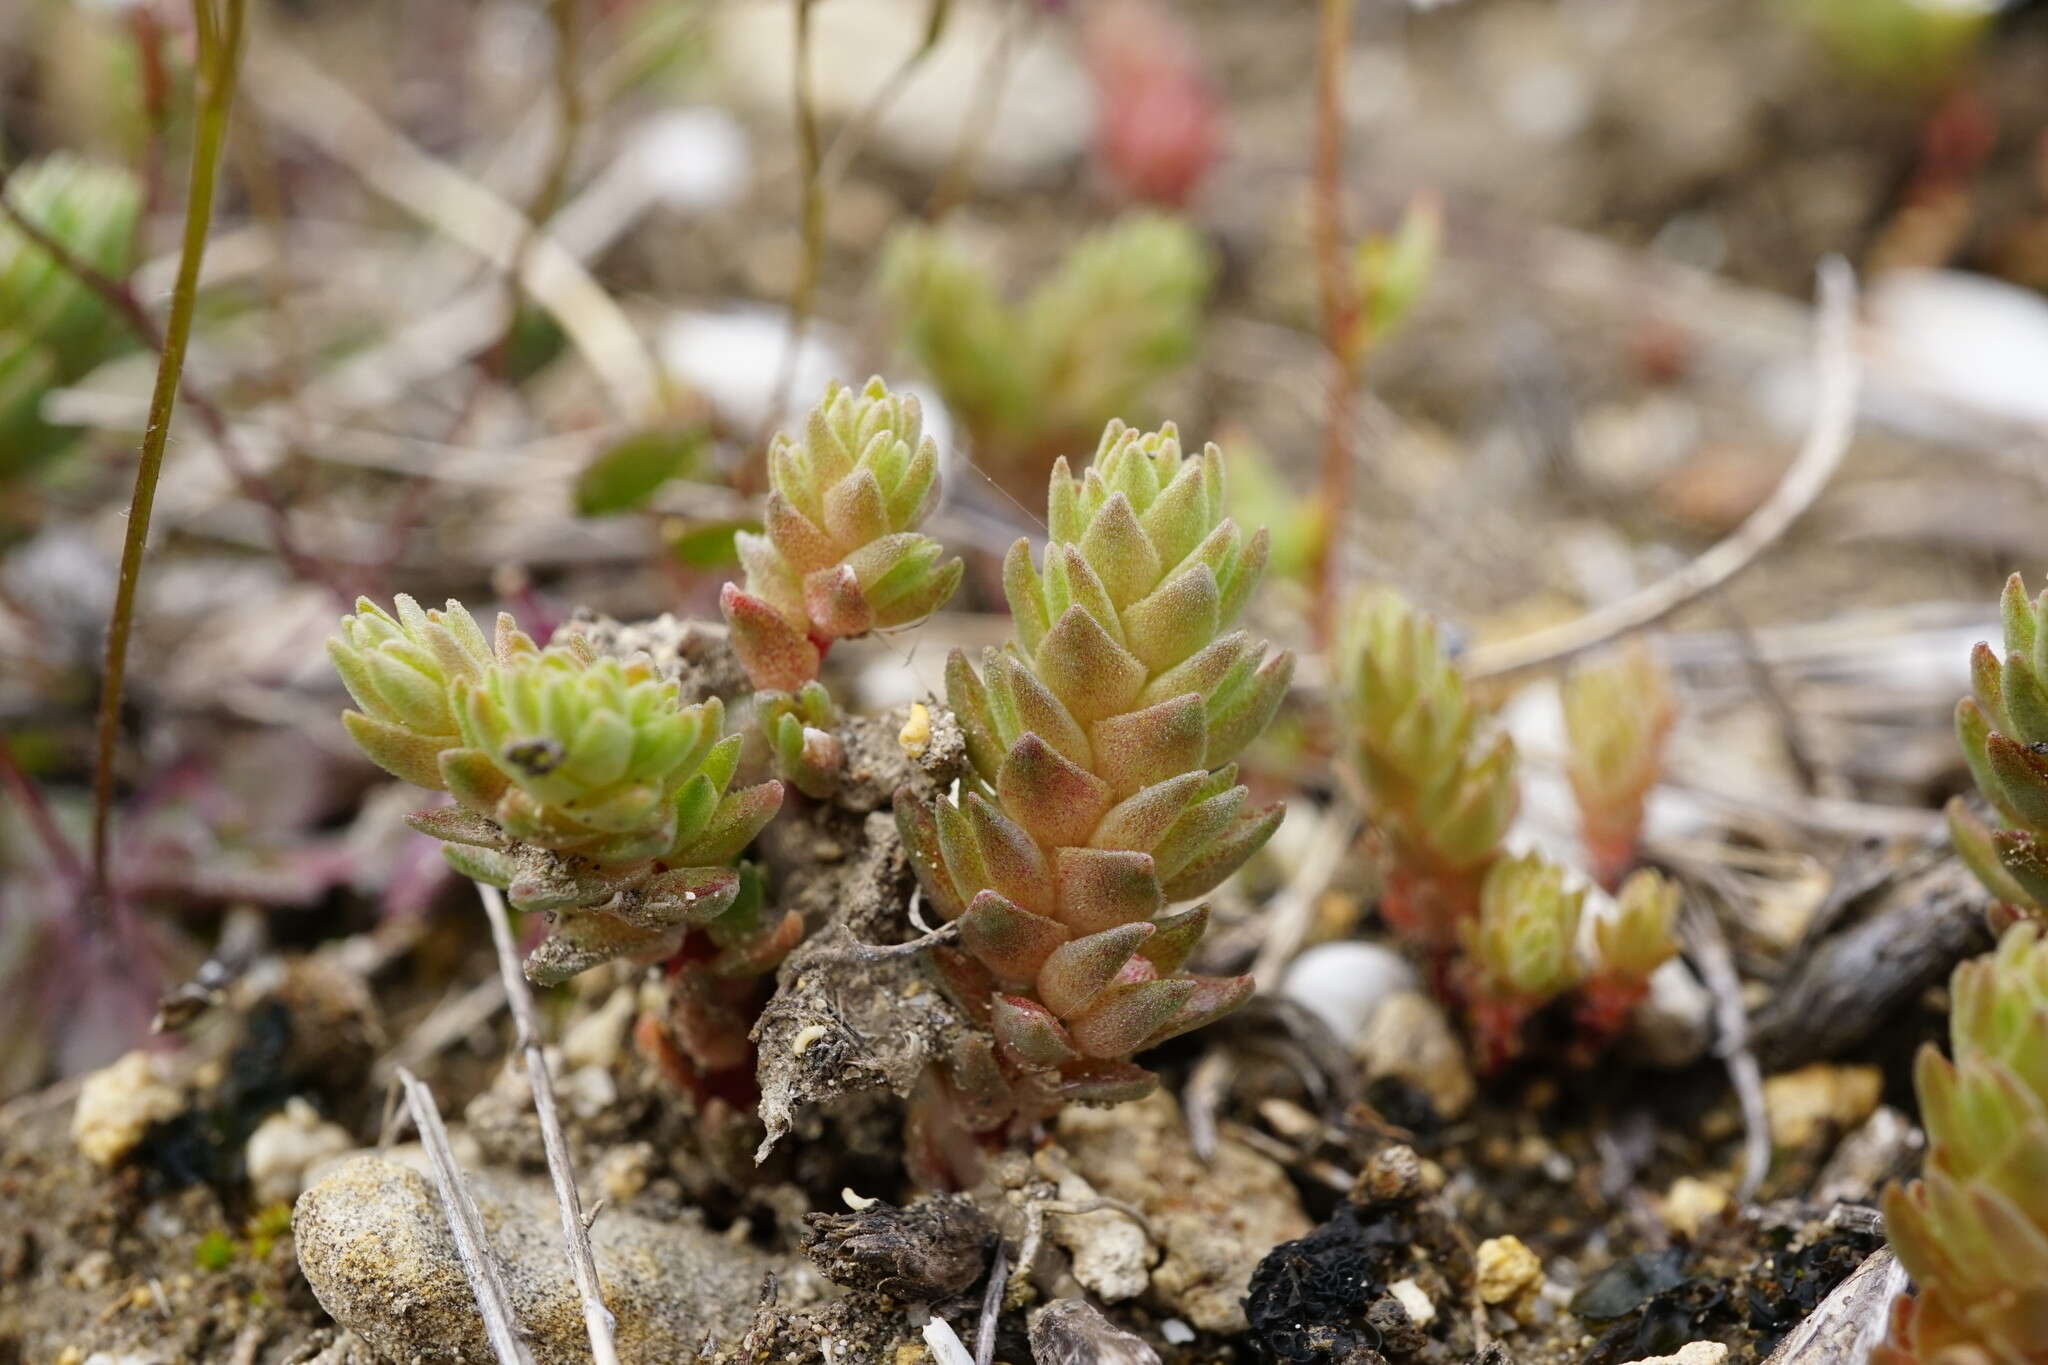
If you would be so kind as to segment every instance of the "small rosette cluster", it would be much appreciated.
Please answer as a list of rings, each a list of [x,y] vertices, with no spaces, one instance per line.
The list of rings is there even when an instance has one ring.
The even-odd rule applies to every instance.
[[[1383,841],[1387,865],[1381,912],[1401,934],[1439,954],[1457,947],[1461,925],[1478,911],[1481,888],[1518,806],[1515,749],[1505,733],[1487,735],[1479,709],[1469,700],[1463,675],[1440,643],[1437,622],[1388,588],[1365,593],[1348,612],[1339,638],[1337,704],[1373,824]]]
[[[825,799],[838,789],[845,764],[844,744],[833,731],[842,718],[823,684],[811,680],[794,693],[772,691],[756,693],[755,704],[761,730],[767,740],[778,777],[813,799]]]
[[[458,805],[416,813],[410,823],[449,844],[445,853],[463,874],[507,890],[514,907],[553,915],[556,929],[529,957],[526,971],[537,983],[553,984],[615,957],[655,958],[674,951],[691,928],[703,928],[737,968],[753,962],[763,940],[787,936],[787,925],[731,918],[740,882],[730,863],[778,810],[783,792],[777,781],[731,791],[741,740],[723,734],[723,705],[715,699],[684,707],[676,683],[659,678],[648,660],[602,657],[574,634],[542,649],[502,614],[490,645],[460,603],[431,613],[401,594],[390,613],[364,599],[330,644],[330,654],[361,711],[343,716],[351,734],[371,758],[406,780],[451,793]]]
[[[1019,302],[1005,299],[990,274],[947,235],[919,225],[900,229],[889,242],[880,273],[904,345],[971,432],[979,459],[1015,482],[1038,480],[1054,452],[1091,435],[1116,414],[1138,407],[1149,389],[1193,354],[1214,263],[1199,236],[1184,220],[1142,212],[1127,217],[1077,242],[1057,271]]]
[[[1286,689],[1294,661],[1230,626],[1262,572],[1268,544],[1263,530],[1247,537],[1223,513],[1223,460],[1215,445],[1185,456],[1172,426],[1145,435],[1113,421],[1082,477],[1060,460],[1051,477],[1048,544],[1038,565],[1023,540],[1010,549],[1003,579],[1017,634],[1010,646],[985,652],[978,671],[957,651],[947,665],[947,695],[965,733],[972,770],[958,799],[926,805],[899,793],[897,817],[926,894],[944,918],[960,921],[960,950],[939,957],[965,1004],[993,1031],[999,1067],[955,1067],[957,1083],[979,1091],[992,1122],[1013,1112],[1044,1112],[1068,1100],[1111,1102],[1143,1094],[1154,1081],[1130,1056],[1232,1009],[1250,993],[1250,978],[1198,978],[1181,971],[1206,929],[1207,908],[1170,909],[1213,888],[1262,845],[1282,818],[1280,806],[1254,807],[1231,760],[1266,726]]]
[[[1530,1014],[1578,987],[1585,973],[1576,948],[1586,891],[1570,886],[1562,869],[1533,854],[1499,859],[1491,866],[1482,884],[1476,917],[1461,922],[1468,997],[1479,1042],[1489,1066],[1495,1066],[1519,1050],[1521,1023]]]
[[[1648,795],[1660,775],[1665,744],[1677,710],[1669,671],[1640,639],[1608,658],[1574,670],[1563,685],[1562,698],[1568,744],[1567,772],[1581,817],[1584,838],[1595,879],[1610,890],[1617,886],[1634,861]]]
[[[2048,628],[2048,592],[2030,601],[2020,575],[2013,574],[2002,593],[2003,657],[1986,642],[1977,643],[1971,657],[1972,696],[1959,701],[1956,713],[1957,734],[1976,784],[2002,825],[1995,830],[1957,798],[1950,803],[1947,816],[1957,850],[1985,886],[2005,907],[2004,916],[2048,917]]]
[[[816,677],[825,651],[836,641],[920,622],[952,595],[964,571],[960,559],[943,560],[941,544],[916,530],[939,500],[938,450],[923,428],[920,404],[912,395],[892,394],[878,377],[857,392],[835,382],[808,416],[800,439],[778,432],[769,451],[770,492],[761,533],[741,532],[736,539],[746,585],[726,584],[721,600],[735,650],[757,688],[794,692]]]
[[[1635,1007],[1646,996],[1651,975],[1678,952],[1676,925],[1681,895],[1680,886],[1653,868],[1642,868],[1630,874],[1616,893],[1614,912],[1593,922],[1594,966],[1582,989],[1578,1015],[1584,1044],[1595,1048],[1618,1033]]]
[[[1962,964],[1952,976],[1951,1061],[1930,1043],[1919,1056],[1914,1077],[1929,1147],[1920,1180],[1888,1189],[1884,1202],[1888,1238],[1919,1292],[1896,1303],[1890,1337],[1874,1358],[1882,1365],[1943,1365],[1947,1362],[2023,1365],[2048,1359],[2048,943],[2037,924],[2009,928],[1994,954]]]
[[[533,650],[532,641],[513,627],[509,616],[500,616],[495,644],[487,639],[471,615],[460,603],[451,599],[443,610],[422,609],[412,597],[398,593],[389,612],[367,598],[358,598],[354,615],[343,618],[337,634],[328,640],[328,655],[359,710],[343,712],[344,728],[366,756],[397,777],[432,790],[446,789],[440,766],[441,755],[463,745],[453,692],[454,684],[474,682],[501,659]]]

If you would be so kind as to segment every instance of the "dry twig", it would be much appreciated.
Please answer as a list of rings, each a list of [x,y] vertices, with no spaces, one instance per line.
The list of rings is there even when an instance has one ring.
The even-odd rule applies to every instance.
[[[1695,903],[1685,910],[1680,928],[1689,954],[1699,967],[1701,976],[1713,995],[1719,1051],[1739,1100],[1745,1131],[1743,1175],[1735,1195],[1739,1204],[1748,1204],[1767,1173],[1771,1156],[1771,1141],[1764,1101],[1761,1070],[1748,1041],[1748,1027],[1740,981],[1730,947],[1712,911]]]
[[[554,317],[600,379],[623,417],[639,421],[655,411],[663,390],[661,375],[645,344],[618,306],[571,251],[491,190],[420,149],[348,89],[288,46],[271,41],[249,73],[251,93],[271,116],[357,174],[366,185],[504,271],[516,271],[520,285]]]
[[[1856,292],[1852,268],[1837,256],[1822,262],[1815,334],[1816,407],[1802,448],[1773,493],[1735,531],[1675,573],[1567,623],[1471,652],[1466,672],[1475,679],[1497,677],[1563,662],[1631,631],[1646,627],[1729,581],[1777,541],[1816,500],[1835,472],[1854,432],[1860,371],[1853,335]]]
[[[477,887],[487,915],[533,1098],[586,1326],[596,1365],[617,1365],[613,1317],[604,1303],[542,1045],[530,990],[522,972],[503,899],[497,889],[478,882]]]
[[[430,1161],[432,1177],[461,1262],[484,1321],[487,1335],[501,1365],[531,1365],[531,1357],[519,1333],[500,1268],[492,1252],[480,1214],[455,1159],[438,1108],[430,1090],[410,1072],[401,1068],[397,1074],[411,1116]]]
[[[1355,807],[1324,812],[1287,885],[1267,903],[1265,935],[1250,973],[1269,988],[1277,988],[1279,975],[1301,948],[1311,926],[1318,901],[1331,882],[1361,832],[1362,820]]]

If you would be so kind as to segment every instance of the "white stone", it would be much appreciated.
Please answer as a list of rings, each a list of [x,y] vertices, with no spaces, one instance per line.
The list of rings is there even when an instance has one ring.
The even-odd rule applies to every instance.
[[[1411,1321],[1419,1328],[1426,1328],[1438,1316],[1435,1304],[1413,1278],[1404,1278],[1389,1285],[1389,1292],[1403,1307]]]
[[[1936,270],[1908,270],[1889,273],[1875,282],[1868,297],[1869,348],[1888,381],[1894,376],[1907,381],[1909,389],[2023,422],[2048,423],[2048,387],[2041,380],[2048,371],[2048,303],[2035,291],[1977,274]],[[1872,386],[1879,398],[1896,387],[1889,382]],[[1886,414],[1916,423],[1916,414],[1909,410]],[[1911,395],[1890,397],[1910,405]],[[1927,422],[1939,421],[1938,414],[1925,414]]]
[[[655,345],[662,364],[672,376],[704,397],[737,430],[752,431],[784,416],[786,407],[805,408],[816,402],[828,383],[854,373],[846,348],[834,333],[814,321],[808,328],[789,372],[788,405],[778,403],[775,387],[784,370],[783,356],[789,337],[789,315],[782,307],[747,305],[716,311],[678,311],[661,326]]]
[[[630,144],[618,163],[619,173],[635,175],[666,207],[699,212],[728,205],[743,192],[753,159],[744,127],[726,110],[709,106],[667,111],[653,116],[633,131]]]
[[[71,1134],[85,1158],[106,1169],[115,1165],[139,1144],[151,1124],[176,1116],[185,1107],[181,1090],[167,1079],[159,1062],[148,1053],[135,1051],[84,1079],[74,1111]]]
[[[1028,25],[1012,41],[1002,90],[985,128],[972,168],[981,184],[1013,188],[1053,176],[1084,153],[1094,132],[1093,87],[1072,49],[1068,25]],[[1010,18],[988,0],[955,0],[944,37],[889,100],[871,129],[871,146],[895,161],[930,175],[952,163],[963,131],[982,116],[990,55]],[[836,0],[813,11],[810,60],[811,98],[822,121],[838,126],[862,114],[924,37],[929,11],[927,0]],[[758,2],[718,6],[720,68],[738,76],[732,95],[771,117],[788,116],[794,68],[794,29],[786,3]]]
[[[1280,991],[1323,1019],[1340,1042],[1350,1045],[1357,1038],[1382,1002],[1395,992],[1416,990],[1421,985],[1413,967],[1401,953],[1385,945],[1358,941],[1342,941],[1317,945],[1300,954],[1290,966]]]
[[[1074,1278],[1104,1303],[1119,1303],[1138,1297],[1149,1286],[1151,1267],[1160,1258],[1141,1225],[1116,1210],[1098,1209],[1087,1214],[1055,1215],[1050,1222],[1051,1236],[1070,1254]],[[1082,1177],[1068,1170],[1059,1176],[1059,1199],[1070,1206],[1087,1207],[1100,1201],[1100,1193]]]
[[[632,985],[616,989],[598,1009],[578,1020],[565,1031],[560,1045],[563,1063],[570,1068],[594,1067],[609,1070],[617,1061],[634,1018],[638,993]]]
[[[245,1147],[245,1167],[258,1201],[265,1204],[294,1200],[305,1186],[309,1172],[322,1163],[354,1148],[352,1136],[339,1125],[324,1120],[307,1100],[293,1096],[282,1110],[268,1117],[252,1133]]]
[[[1729,1348],[1720,1342],[1696,1341],[1683,1346],[1676,1354],[1641,1359],[1628,1365],[1723,1365],[1729,1355]]]

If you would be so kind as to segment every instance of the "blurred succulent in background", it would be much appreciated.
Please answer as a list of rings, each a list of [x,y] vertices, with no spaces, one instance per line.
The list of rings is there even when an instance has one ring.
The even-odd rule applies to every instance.
[[[1096,92],[1096,155],[1099,165],[1120,190],[1138,200],[1174,209],[1184,205],[1217,160],[1221,150],[1222,103],[1204,75],[1187,22],[1158,0],[1113,0],[1088,6],[1081,14],[1085,53]]]
[[[1463,985],[1483,1063],[1491,1070],[1521,1051],[1521,1027],[1527,1016],[1576,988],[1585,975],[1576,948],[1585,891],[1569,888],[1563,870],[1533,854],[1501,859],[1492,864],[1482,884],[1477,915],[1459,925],[1465,949]]]
[[[1353,255],[1353,285],[1358,299],[1352,322],[1360,334],[1348,340],[1347,351],[1361,355],[1367,346],[1385,340],[1405,323],[1426,289],[1436,267],[1442,236],[1442,206],[1433,194],[1418,194],[1405,208],[1401,220],[1392,233],[1366,235],[1357,242]]]
[[[1606,658],[1574,669],[1563,684],[1562,699],[1568,744],[1567,771],[1581,817],[1583,836],[1596,881],[1612,891],[1634,862],[1648,796],[1661,773],[1664,748],[1677,708],[1669,671],[1641,639]]]
[[[762,534],[740,532],[735,539],[746,577],[745,589],[728,582],[721,598],[735,650],[757,688],[793,692],[816,677],[824,653],[835,641],[920,622],[953,594],[964,569],[959,558],[943,561],[940,543],[915,531],[938,501],[938,453],[914,396],[891,394],[878,377],[856,392],[834,382],[808,416],[800,439],[778,432],[769,450],[770,490]]]
[[[1020,498],[1033,498],[1053,457],[1087,441],[1118,413],[1142,409],[1148,389],[1194,354],[1202,305],[1213,272],[1209,254],[1192,228],[1176,218],[1143,213],[1125,218],[1077,243],[1055,273],[1018,305],[1005,301],[988,273],[945,236],[921,225],[902,228],[889,240],[882,268],[882,292],[893,315],[901,343],[940,390],[950,411],[968,428],[977,462]]]
[[[657,958],[676,952],[690,928],[704,929],[724,960],[751,961],[786,928],[731,919],[740,879],[729,864],[779,808],[783,791],[777,781],[730,792],[741,740],[723,737],[723,708],[716,699],[683,707],[676,683],[658,678],[644,656],[625,661],[597,655],[583,638],[571,634],[542,650],[501,614],[491,647],[459,603],[428,613],[401,595],[393,615],[363,601],[332,643],[329,652],[363,712],[344,715],[351,734],[376,762],[418,784],[449,791],[459,804],[410,816],[413,826],[444,841],[449,861],[467,876],[506,889],[514,907],[551,914],[557,928],[527,959],[528,976],[550,985],[614,957]]]
[[[1335,704],[1363,790],[1366,810],[1382,842],[1386,866],[1381,911],[1393,928],[1441,957],[1460,944],[1461,925],[1478,912],[1481,887],[1518,805],[1515,749],[1505,733],[1487,737],[1481,712],[1468,698],[1462,674],[1441,646],[1436,622],[1389,589],[1374,589],[1357,600],[1345,619],[1338,645]]]
[[[42,400],[49,391],[79,379],[113,351],[125,336],[106,302],[9,221],[0,218],[0,481],[18,476],[60,451],[68,436],[41,419]],[[90,163],[59,153],[28,164],[6,178],[5,191],[12,206],[79,260],[105,275],[120,279],[131,269],[142,198],[138,184],[126,171]]]
[[[1215,445],[1185,456],[1172,426],[1145,435],[1112,421],[1090,466],[1077,478],[1061,459],[1050,478],[1048,544],[1037,566],[1025,540],[1012,545],[1003,572],[1016,638],[984,653],[979,671],[958,651],[947,664],[947,695],[965,733],[972,770],[958,797],[927,805],[899,792],[897,818],[926,895],[946,919],[960,921],[960,950],[937,949],[937,958],[967,1010],[994,1033],[994,1056],[956,1058],[951,1082],[973,1127],[991,1127],[1014,1115],[1038,1117],[1069,1101],[1109,1103],[1145,1094],[1156,1082],[1130,1056],[1232,1009],[1251,992],[1250,978],[1197,978],[1181,971],[1205,932],[1208,909],[1169,909],[1212,889],[1262,845],[1282,818],[1280,806],[1253,807],[1231,760],[1268,722],[1288,685],[1294,659],[1229,628],[1261,575],[1266,534],[1245,535],[1224,514],[1224,460]]]
[[[2048,945],[2038,925],[2021,924],[2007,931],[1994,954],[1959,965],[1952,978],[1951,1061],[1928,1043],[1917,1060],[1914,1080],[1929,1146],[1920,1180],[1885,1191],[1886,1234],[1919,1293],[1895,1302],[1890,1336],[1873,1358],[1881,1365],[1946,1365],[1950,1362],[2023,1365],[2048,1358],[2048,1124]]]
[[[1957,703],[1957,734],[1978,789],[1989,802],[2002,827],[1995,830],[1977,817],[1960,797],[1951,800],[1946,812],[1957,852],[2002,906],[1997,917],[2002,922],[2018,915],[2048,916],[2048,682],[2048,635],[2043,619],[2048,610],[2048,592],[2030,601],[2020,574],[2009,577],[2001,598],[2005,658],[1980,641],[1971,654],[1972,695]]]
[[[1582,1053],[1595,1052],[1618,1033],[1635,1007],[1647,995],[1650,975],[1678,952],[1676,925],[1680,902],[1680,887],[1653,868],[1642,868],[1629,875],[1616,894],[1614,911],[1593,924],[1594,964],[1582,990],[1577,1009]]]
[[[1864,78],[1909,89],[1939,87],[1955,78],[1991,28],[1997,10],[2004,6],[1991,0],[1784,0],[1787,14],[1816,35],[1835,60]]]

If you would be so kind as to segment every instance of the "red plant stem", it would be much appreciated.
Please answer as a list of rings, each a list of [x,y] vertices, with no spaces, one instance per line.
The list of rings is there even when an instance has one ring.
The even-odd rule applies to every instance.
[[[1322,0],[1315,80],[1316,122],[1313,198],[1313,236],[1320,294],[1323,341],[1328,360],[1328,403],[1320,488],[1322,531],[1316,550],[1314,621],[1318,640],[1327,645],[1332,634],[1339,565],[1335,547],[1350,506],[1353,478],[1350,432],[1353,422],[1353,383],[1358,347],[1355,291],[1348,288],[1343,263],[1345,241],[1342,208],[1343,116],[1341,95],[1352,0]]]
[[[161,153],[169,106],[169,81],[164,62],[164,27],[150,4],[139,4],[132,9],[130,21],[140,70],[143,107],[147,131],[142,163],[146,207],[153,212],[161,205],[163,197]],[[148,213],[138,216],[135,226],[135,245],[139,250]]]
[[[40,789],[21,767],[4,737],[0,737],[0,788],[6,789],[21,806],[31,827],[44,844],[56,869],[73,888],[82,890],[88,884],[88,870],[70,840],[58,825]]]

